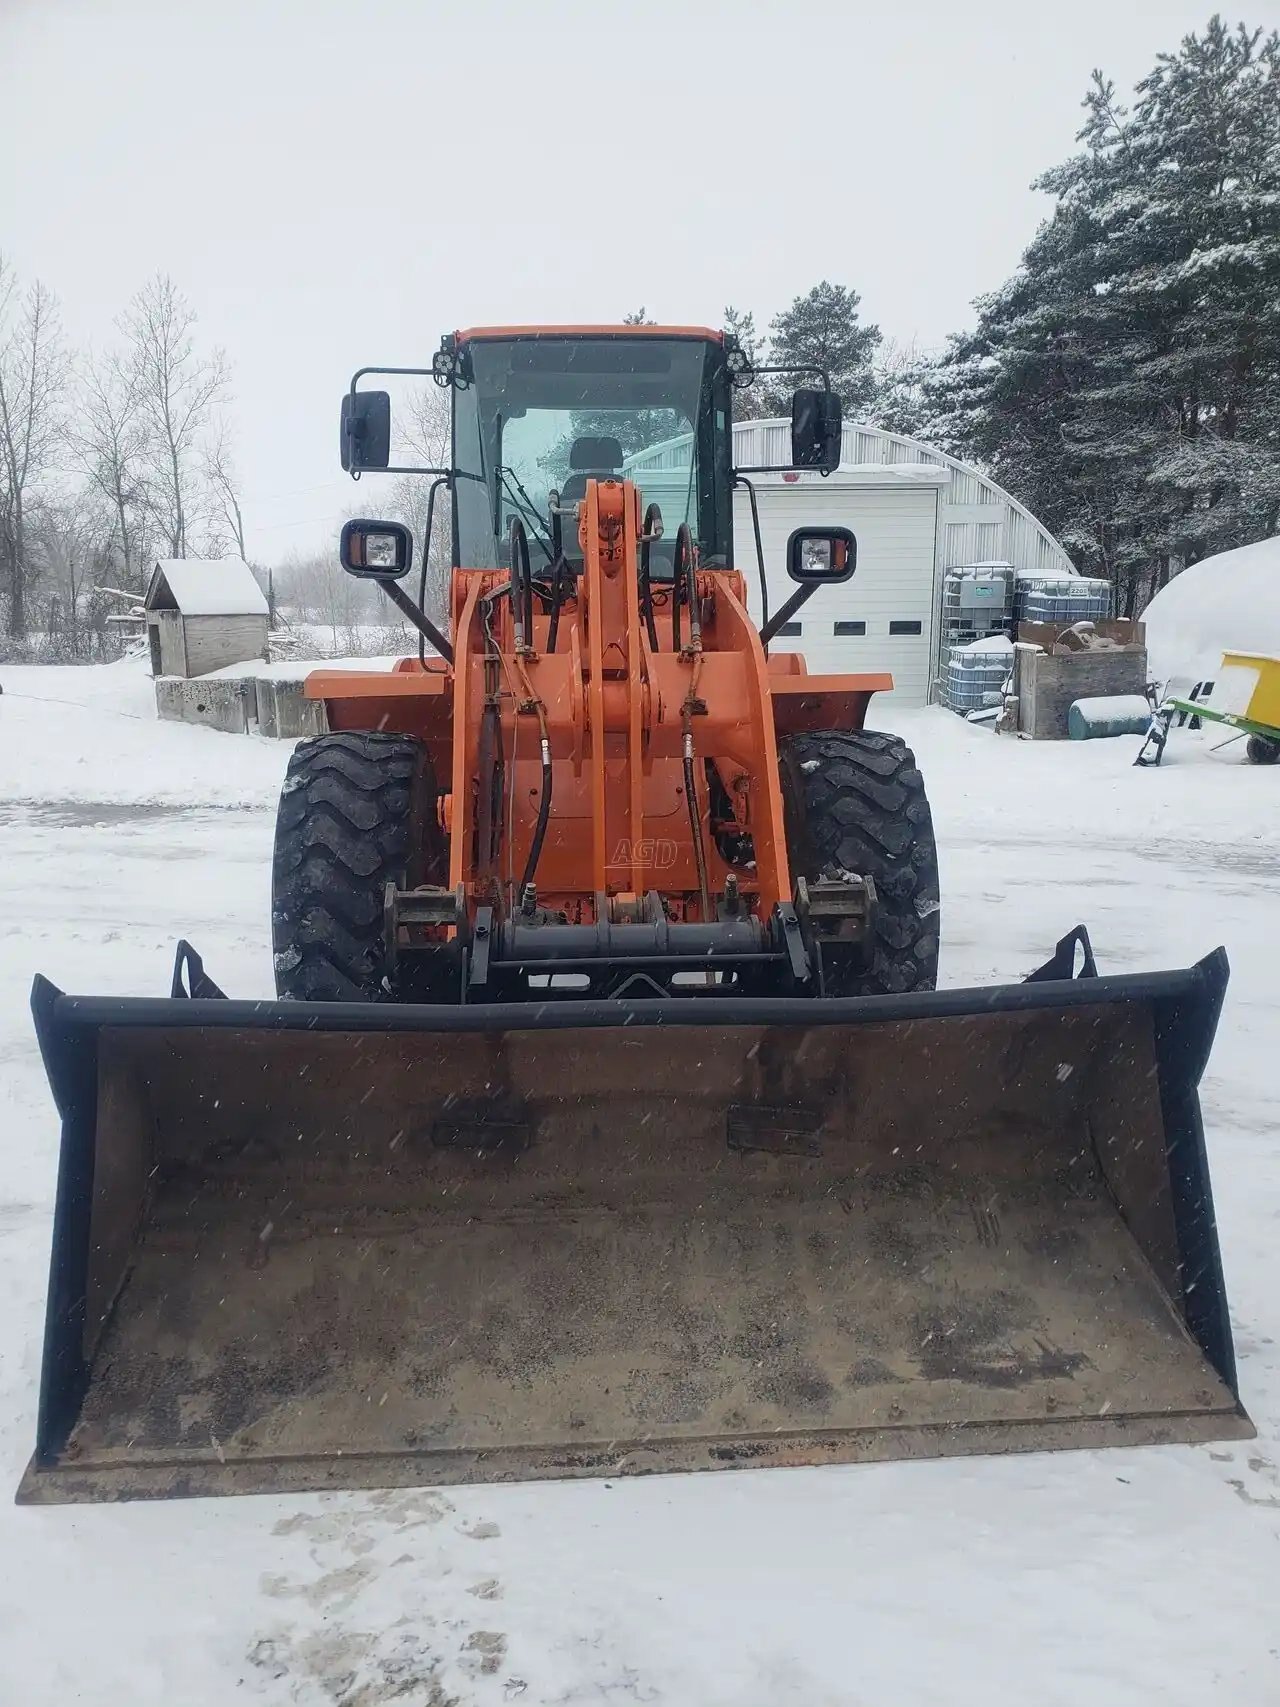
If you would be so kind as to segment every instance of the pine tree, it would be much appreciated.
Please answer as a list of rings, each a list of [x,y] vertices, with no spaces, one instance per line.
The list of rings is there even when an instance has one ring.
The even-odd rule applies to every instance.
[[[726,334],[736,339],[749,363],[753,365],[763,360],[761,353],[761,342],[752,311],[741,312],[731,305],[727,305],[723,311],[722,328]]]
[[[1179,54],[1162,56],[1141,86],[1135,117],[1148,143],[1153,182],[1152,213],[1163,252],[1141,285],[1155,296],[1159,336],[1148,374],[1164,393],[1166,410],[1177,410],[1176,442],[1162,444],[1151,469],[1151,483],[1170,514],[1162,547],[1171,559],[1187,561],[1275,530],[1280,521],[1280,428],[1276,413],[1280,355],[1280,37],[1238,27],[1233,33],[1215,16],[1203,38],[1187,37]]]
[[[877,325],[859,325],[860,297],[856,291],[824,280],[794,301],[771,321],[770,365],[818,366],[828,372],[833,390],[840,396],[846,418],[854,419],[875,399],[876,381],[872,360],[882,336]],[[794,388],[813,381],[802,376],[774,375],[764,390],[773,412],[787,413]]]
[[[1127,112],[1100,71],[1086,97],[1082,152],[1038,180],[1057,200],[1011,281],[978,305],[977,330],[956,340],[924,384],[925,396],[953,442],[980,459],[1059,534],[1082,567],[1114,578],[1120,609],[1135,613],[1171,573],[1203,556],[1274,532],[1280,522],[1280,169],[1280,37],[1227,27],[1214,17],[1203,36],[1188,35],[1177,53],[1162,55]]]
[[[916,437],[927,437],[932,415],[925,389],[933,365],[913,341],[904,344],[889,338],[881,347],[875,369],[876,391],[873,415],[875,424],[893,432]]]
[[[723,310],[722,323],[724,332],[737,340],[749,364],[753,367],[766,361],[763,342],[757,330],[754,315],[750,310],[744,313],[729,305]],[[733,391],[733,416],[736,421],[760,418],[771,412],[762,382],[755,382],[744,386],[736,385]]]

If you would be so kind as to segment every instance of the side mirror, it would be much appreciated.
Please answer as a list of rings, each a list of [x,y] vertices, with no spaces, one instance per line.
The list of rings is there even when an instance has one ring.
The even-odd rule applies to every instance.
[[[838,396],[827,390],[801,389],[794,392],[792,408],[791,448],[792,464],[798,468],[812,468],[829,474],[839,467],[841,455],[842,423],[842,407]]]
[[[856,538],[850,530],[838,527],[800,529],[791,534],[787,545],[787,573],[792,580],[802,585],[838,584],[851,578],[856,569],[857,553]]]
[[[390,397],[386,391],[363,391],[343,395],[340,422],[340,453],[343,470],[350,472],[385,469],[389,463],[391,443]]]
[[[400,523],[363,519],[354,519],[347,522],[342,529],[340,545],[340,560],[343,568],[355,577],[380,581],[395,581],[407,574],[412,564],[413,538],[409,528]]]

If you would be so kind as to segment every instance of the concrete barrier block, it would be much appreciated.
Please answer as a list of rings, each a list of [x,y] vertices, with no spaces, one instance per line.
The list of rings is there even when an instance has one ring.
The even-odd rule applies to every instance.
[[[253,683],[235,680],[183,679],[162,677],[156,679],[155,686],[158,717],[167,720],[177,720],[233,733],[247,733],[254,696]]]
[[[158,718],[165,720],[183,720],[183,704],[181,691],[183,684],[181,678],[157,676],[154,681],[154,686]]]
[[[270,678],[259,678],[255,683],[256,718],[260,735],[271,737],[277,736],[275,704],[275,682]]]
[[[326,733],[328,728],[324,702],[305,698],[303,679],[290,680],[274,679],[271,684],[273,689],[272,728],[269,732],[281,738],[298,738]],[[259,717],[259,723],[263,733],[269,733]]]

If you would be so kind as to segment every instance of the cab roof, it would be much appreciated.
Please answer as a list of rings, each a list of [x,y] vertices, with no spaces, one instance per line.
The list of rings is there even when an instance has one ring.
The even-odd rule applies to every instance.
[[[700,340],[723,343],[723,332],[705,327],[619,324],[593,324],[589,325],[521,325],[473,327],[457,331],[455,335],[458,344],[476,340],[573,336],[616,337],[649,336]]]

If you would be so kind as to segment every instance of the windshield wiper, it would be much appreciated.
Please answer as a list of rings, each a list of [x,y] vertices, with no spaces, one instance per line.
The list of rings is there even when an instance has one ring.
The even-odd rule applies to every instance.
[[[537,542],[544,553],[548,564],[552,563],[554,554],[550,539],[544,529],[541,515],[513,469],[507,465],[499,464],[498,469],[499,478],[513,504],[524,513],[525,518],[531,522],[536,534]]]

